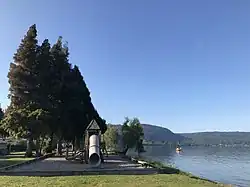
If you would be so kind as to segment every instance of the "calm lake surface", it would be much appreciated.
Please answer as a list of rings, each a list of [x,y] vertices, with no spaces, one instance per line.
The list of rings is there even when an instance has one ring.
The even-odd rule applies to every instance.
[[[229,184],[233,184],[237,186],[250,187],[250,147],[184,147],[182,153],[178,153],[174,150],[164,146],[144,146],[147,152],[142,154],[142,156],[155,160],[167,163],[175,166],[181,170],[189,172],[197,176],[224,183]]]

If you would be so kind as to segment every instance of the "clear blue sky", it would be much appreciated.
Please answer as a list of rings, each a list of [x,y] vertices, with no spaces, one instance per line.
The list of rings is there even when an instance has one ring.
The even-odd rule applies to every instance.
[[[250,0],[212,0],[208,1],[192,0],[173,1],[167,0],[128,0],[124,1],[114,0],[81,0],[77,1],[55,0],[34,1],[30,0],[1,0],[0,21],[1,25],[0,34],[0,64],[0,101],[5,108],[9,102],[7,98],[8,86],[7,74],[9,65],[21,39],[30,25],[36,23],[40,42],[47,37],[53,44],[60,34],[69,42],[71,63],[79,65],[83,75],[91,92],[92,99],[101,116],[111,123],[121,123],[126,115],[130,117],[137,116],[143,122],[167,127],[175,132],[184,132],[222,130],[231,130],[250,131]]]

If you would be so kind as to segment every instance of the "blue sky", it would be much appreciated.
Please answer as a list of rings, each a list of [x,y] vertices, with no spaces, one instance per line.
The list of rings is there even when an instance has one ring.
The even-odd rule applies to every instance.
[[[93,102],[101,116],[111,123],[122,123],[124,116],[137,117],[143,122],[163,126],[168,128],[175,132],[191,132],[198,131],[229,130],[250,131],[250,1],[220,0],[202,1],[198,0],[180,1],[159,0],[155,1],[147,0],[128,0],[124,1],[110,0],[81,0],[69,1],[49,0],[39,1],[25,0],[21,1],[9,0],[0,1],[0,21],[1,25],[0,34],[0,64],[0,101],[5,108],[9,102],[7,98],[8,90],[8,81],[6,77],[12,57],[29,26],[36,23],[40,42],[47,37],[53,44],[59,35],[69,42],[71,63],[79,66],[90,90]]]

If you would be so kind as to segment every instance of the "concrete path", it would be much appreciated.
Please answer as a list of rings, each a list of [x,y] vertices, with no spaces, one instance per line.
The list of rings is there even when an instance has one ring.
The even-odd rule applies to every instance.
[[[47,158],[47,159],[18,167],[0,173],[1,175],[5,174],[6,175],[24,175],[35,176],[39,175],[39,176],[71,175],[77,175],[84,174],[82,175],[93,174],[135,174],[133,175],[140,174],[150,174],[157,173],[157,170],[153,168],[145,168],[138,164],[133,163],[128,160],[115,155],[111,155],[105,158],[105,162],[101,166],[100,168],[92,168],[87,164],[82,164],[76,161],[69,161],[62,157],[57,157]]]

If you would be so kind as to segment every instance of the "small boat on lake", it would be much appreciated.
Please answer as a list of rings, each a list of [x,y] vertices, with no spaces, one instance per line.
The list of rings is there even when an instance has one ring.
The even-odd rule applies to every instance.
[[[181,147],[177,147],[176,150],[176,152],[181,152],[182,150],[182,148]]]
[[[180,143],[179,141],[176,148],[176,152],[181,152],[182,150],[181,145],[180,147]]]

